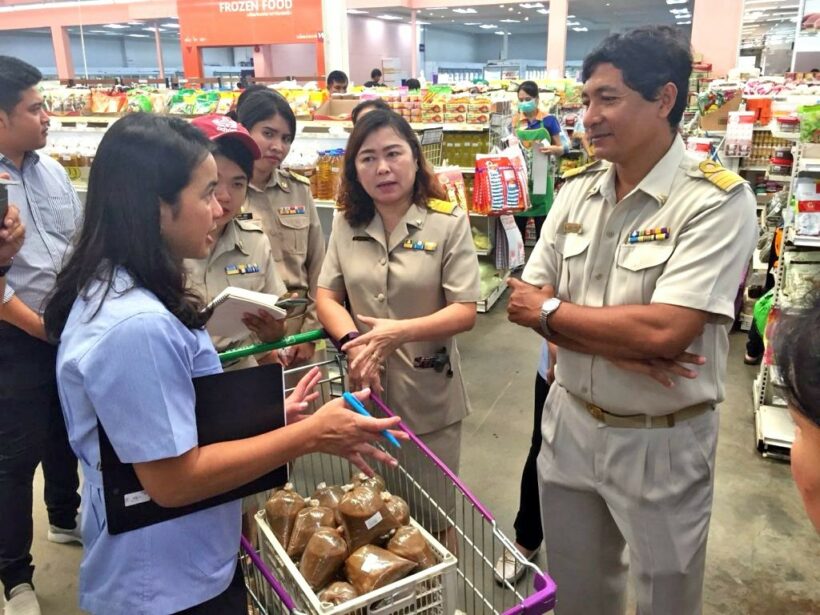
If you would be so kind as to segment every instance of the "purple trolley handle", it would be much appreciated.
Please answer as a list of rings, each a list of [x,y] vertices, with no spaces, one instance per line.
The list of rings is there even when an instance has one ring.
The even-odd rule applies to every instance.
[[[248,554],[256,568],[257,568],[287,609],[292,612],[296,609],[296,605],[291,597],[269,570],[245,536],[241,536],[241,545],[244,551]]]
[[[543,615],[555,607],[556,583],[547,575],[539,573],[534,576],[533,584],[536,592],[526,598],[519,604],[504,612],[503,615]]]

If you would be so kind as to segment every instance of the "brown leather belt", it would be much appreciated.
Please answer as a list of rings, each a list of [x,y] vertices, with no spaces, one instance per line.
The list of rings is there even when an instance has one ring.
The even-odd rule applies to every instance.
[[[658,416],[653,416],[644,414],[622,415],[609,412],[580,398],[576,397],[591,416],[600,422],[612,427],[621,428],[644,428],[649,429],[674,427],[677,423],[694,418],[714,409],[714,404],[706,402],[687,407],[670,414]]]

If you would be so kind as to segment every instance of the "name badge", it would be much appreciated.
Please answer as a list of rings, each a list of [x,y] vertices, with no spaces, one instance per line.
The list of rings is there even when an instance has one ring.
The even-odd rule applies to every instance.
[[[627,244],[633,244],[664,240],[670,237],[670,227],[661,227],[659,228],[652,228],[632,231],[627,240]]]
[[[403,244],[403,248],[412,250],[417,251],[421,251],[432,252],[436,250],[437,246],[437,242],[419,240],[415,240],[407,239]]]
[[[259,273],[261,269],[258,264],[252,263],[254,264],[231,264],[225,267],[225,271],[227,275],[242,275],[255,273]]]
[[[284,216],[297,215],[305,215],[305,206],[290,206],[288,207],[279,207],[278,210],[279,214]]]
[[[237,220],[243,221],[252,220],[253,218],[253,213],[251,212],[242,212],[235,216],[236,221]]]
[[[580,223],[567,222],[563,226],[563,232],[566,234],[582,234],[583,228]]]

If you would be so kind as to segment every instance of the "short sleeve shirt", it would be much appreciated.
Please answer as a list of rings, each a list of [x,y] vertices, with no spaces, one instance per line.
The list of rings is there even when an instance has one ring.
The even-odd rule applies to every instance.
[[[80,607],[92,613],[166,615],[199,604],[226,590],[235,569],[241,526],[241,503],[237,501],[115,536],[108,534],[99,465],[100,461],[97,420],[103,425],[119,458],[128,464],[178,457],[197,445],[192,378],[222,371],[213,346],[205,330],[190,330],[174,317],[152,293],[136,286],[130,275],[119,269],[107,298],[100,305],[101,283],[95,282],[75,301],[60,341],[57,362],[58,389],[71,445],[82,465],[84,476],[82,522],[84,548],[80,574]]]
[[[734,301],[757,238],[754,198],[747,184],[737,182],[725,191],[709,180],[700,167],[700,162],[686,153],[681,137],[677,136],[666,154],[632,192],[616,203],[614,167],[603,161],[565,184],[551,211],[521,279],[538,286],[552,285],[562,300],[593,307],[639,304],[666,303],[708,312],[711,316],[702,333],[687,350],[707,357],[695,380],[677,379],[675,388],[670,390],[643,375],[619,369],[606,359],[559,348],[555,380],[573,394],[614,413],[664,415],[698,403],[717,403],[723,400],[729,329],[734,317]],[[654,240],[630,243],[630,234],[650,234],[657,229]]]
[[[480,299],[478,262],[466,213],[459,208],[452,209],[452,213],[443,213],[413,204],[387,240],[380,216],[376,215],[365,227],[351,227],[343,215],[335,216],[327,254],[319,281],[319,287],[346,294],[357,326],[362,332],[367,328],[356,319],[357,315],[394,319],[404,319],[427,316],[454,302],[473,303]],[[470,412],[461,374],[459,353],[454,338],[443,339],[403,344],[387,361],[383,382],[387,402],[418,434],[430,433],[461,420]],[[449,352],[453,376],[433,370],[414,367],[416,357],[432,357],[443,348]]]
[[[229,286],[233,286],[282,297],[287,295],[287,289],[279,276],[271,251],[270,242],[259,224],[253,221],[234,219],[226,225],[224,231],[215,244],[211,253],[207,258],[198,260],[188,259],[184,262],[188,273],[188,282],[208,303]],[[219,352],[255,343],[251,331],[246,331],[246,335],[236,338],[213,338],[214,344]],[[256,363],[249,360],[250,365],[242,366],[251,366]]]
[[[250,185],[245,210],[253,214],[253,219],[261,224],[270,241],[273,256],[280,276],[290,293],[296,293],[311,300],[303,319],[296,318],[289,320],[287,335],[319,328],[315,305],[315,290],[325,253],[325,242],[318,214],[310,190],[309,181],[286,171],[275,169],[264,191]]]

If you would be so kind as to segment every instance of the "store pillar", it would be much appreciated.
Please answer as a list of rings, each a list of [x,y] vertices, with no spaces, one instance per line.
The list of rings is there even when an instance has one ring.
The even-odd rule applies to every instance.
[[[183,70],[186,79],[199,79],[203,77],[201,50],[199,47],[183,42],[182,48]]]
[[[317,68],[320,63],[320,57],[328,72],[334,70],[340,70],[350,75],[349,62],[348,23],[346,3],[338,0],[322,0],[322,17],[324,37],[323,46],[317,45]],[[326,73],[322,72],[320,76],[324,77]]]
[[[744,6],[744,0],[724,0],[717,2],[710,0],[695,0],[694,4],[691,43],[694,52],[702,54],[705,62],[712,64],[712,74],[716,77],[724,76],[737,65]]]
[[[546,63],[548,76],[552,78],[563,78],[565,69],[568,4],[568,0],[550,0],[549,5],[548,28]]]
[[[51,26],[51,33],[55,57],[58,79],[71,79],[75,77],[75,73],[68,31],[64,28],[60,26]]]

